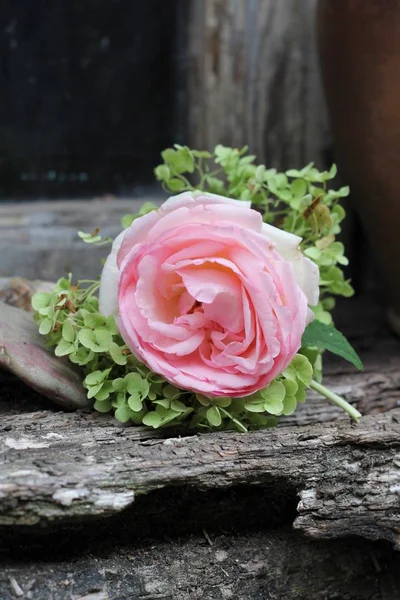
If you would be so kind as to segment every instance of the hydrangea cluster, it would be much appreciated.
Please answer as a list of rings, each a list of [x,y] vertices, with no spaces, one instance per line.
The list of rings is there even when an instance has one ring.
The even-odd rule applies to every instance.
[[[346,186],[334,192],[327,184],[336,175],[336,167],[321,173],[312,165],[283,173],[255,164],[255,157],[247,154],[247,150],[217,146],[212,154],[177,145],[162,152],[163,163],[154,170],[165,191],[179,194],[160,207],[146,202],[138,214],[123,217],[124,232],[114,241],[100,281],[73,282],[72,276],[60,279],[52,292],[36,294],[32,300],[38,326],[57,356],[66,357],[82,369],[84,385],[96,411],[114,414],[117,420],[155,428],[176,425],[199,429],[235,429],[242,431],[274,425],[278,416],[291,415],[311,387],[342,408],[356,421],[360,416],[357,410],[322,385],[322,353],[328,349],[362,369],[360,359],[345,338],[334,327],[331,314],[337,295],[352,296],[353,290],[342,269],[347,265],[343,244],[336,240],[345,212],[339,202],[350,193]],[[103,239],[97,229],[91,234],[78,232],[84,242],[104,246],[113,240]]]

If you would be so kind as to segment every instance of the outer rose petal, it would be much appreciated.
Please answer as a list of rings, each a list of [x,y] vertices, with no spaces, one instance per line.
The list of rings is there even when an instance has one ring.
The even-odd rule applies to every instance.
[[[251,202],[232,199],[220,195],[197,191],[192,192],[184,192],[175,196],[171,197],[163,203],[158,212],[162,216],[163,216],[181,207],[189,207],[197,206],[200,204],[210,204],[208,205],[223,204],[234,205],[242,207],[251,208]]]
[[[99,299],[99,307],[100,313],[106,316],[112,315],[115,316],[118,314],[118,288],[120,276],[120,272],[117,265],[117,255],[125,235],[127,231],[123,231],[115,239],[112,245],[111,252],[107,258],[103,268],[100,282]]]
[[[292,262],[294,268],[297,283],[305,294],[307,298],[309,305],[314,306],[318,303],[319,297],[319,270],[316,264],[302,254],[299,248],[302,238],[291,233],[284,231],[263,222],[262,231],[266,237],[274,243],[277,251],[283,258]]]

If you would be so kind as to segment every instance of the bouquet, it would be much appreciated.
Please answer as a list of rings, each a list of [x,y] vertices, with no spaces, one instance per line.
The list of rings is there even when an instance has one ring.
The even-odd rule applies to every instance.
[[[315,390],[346,411],[356,421],[361,415],[354,407],[322,385],[322,358],[324,351],[334,352],[361,369],[362,363],[353,348],[333,324],[331,313],[337,295],[350,296],[354,293],[341,268],[347,264],[343,244],[336,240],[345,212],[339,201],[350,193],[347,186],[334,191],[327,184],[336,175],[336,167],[321,173],[312,164],[282,173],[255,163],[256,157],[247,153],[247,148],[235,149],[218,145],[212,153],[177,145],[162,152],[163,163],[155,168],[155,176],[171,196],[160,206],[146,202],[138,213],[123,217],[123,231],[115,240],[103,239],[97,228],[91,233],[78,232],[86,244],[112,245],[98,281],[73,281],[72,275],[60,279],[52,291],[37,293],[32,300],[37,325],[58,358],[65,357],[82,369],[83,385],[97,412],[113,413],[118,421],[156,428],[176,426],[207,430],[218,429],[248,430],[275,425],[278,416],[290,415],[306,398],[308,388]]]

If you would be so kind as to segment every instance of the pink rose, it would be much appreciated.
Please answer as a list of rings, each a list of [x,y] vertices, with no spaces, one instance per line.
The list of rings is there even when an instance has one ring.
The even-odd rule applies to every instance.
[[[131,226],[117,237],[103,270],[100,288],[100,309],[103,314],[116,316],[121,335],[132,352],[153,371],[178,387],[213,396],[245,396],[263,388],[287,367],[300,347],[302,334],[313,314],[307,306],[318,303],[319,273],[316,265],[303,256],[299,248],[301,238],[263,223],[260,214],[250,208],[250,203],[198,192],[186,192],[169,199],[157,210],[135,220]]]

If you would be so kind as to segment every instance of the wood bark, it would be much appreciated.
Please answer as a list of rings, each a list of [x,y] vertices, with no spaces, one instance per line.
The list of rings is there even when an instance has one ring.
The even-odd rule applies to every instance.
[[[210,149],[219,143],[235,146],[249,145],[251,152],[257,154],[259,160],[279,169],[298,167],[314,160],[320,168],[326,164],[326,152],[331,142],[317,60],[314,27],[316,0],[287,0],[280,2],[271,0],[191,0],[189,15],[189,67],[188,71],[189,143],[195,147]]]
[[[364,417],[357,426],[341,420],[300,426],[294,425],[246,434],[222,433],[170,437],[174,432],[154,432],[139,428],[117,426],[110,416],[87,413],[66,414],[40,410],[8,414],[4,404],[0,428],[0,522],[3,527],[32,525],[51,526],[117,514],[133,504],[136,498],[161,489],[179,487],[202,490],[256,485],[272,494],[286,494],[299,499],[294,526],[313,538],[327,538],[356,535],[372,539],[385,539],[399,546],[400,511],[400,408],[384,414]],[[394,398],[399,397],[399,376],[389,369],[388,373],[358,375],[363,384],[358,391],[353,376],[340,375],[340,387],[354,390],[354,401],[362,399],[365,407],[381,395],[387,394],[389,387]],[[333,389],[339,389],[333,375],[327,382]]]

